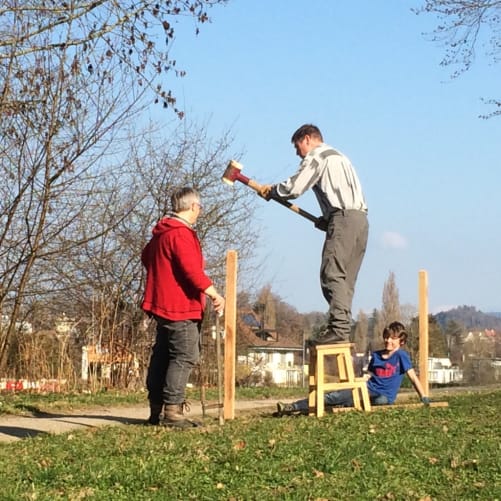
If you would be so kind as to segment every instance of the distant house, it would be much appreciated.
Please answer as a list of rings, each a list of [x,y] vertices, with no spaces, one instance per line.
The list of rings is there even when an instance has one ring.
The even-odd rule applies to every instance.
[[[428,357],[428,379],[429,383],[442,384],[446,384],[460,382],[463,380],[463,371],[457,367],[453,366],[449,358],[440,358]]]
[[[118,343],[114,343],[113,345],[103,346],[99,344],[90,344],[82,347],[81,368],[81,374],[82,380],[87,381],[90,379],[105,380],[111,380],[113,373],[121,370],[131,377],[138,377],[139,363],[135,353],[131,352],[126,348]]]
[[[494,381],[501,381],[501,359],[496,359],[491,362],[491,366],[494,371],[493,375],[494,377]]]
[[[237,363],[248,367],[256,384],[268,383],[285,386],[298,386],[303,384],[304,378],[303,360],[304,356],[303,343],[290,338],[287,333],[280,333],[275,329],[262,327],[260,320],[253,312],[246,312],[240,315],[238,334],[238,354]]]
[[[19,332],[23,333],[24,334],[32,334],[33,332],[33,327],[31,323],[26,321],[18,321],[16,322],[15,323],[15,329]],[[2,315],[0,322],[0,329],[5,328],[9,325],[10,319],[8,315]]]
[[[472,342],[485,340],[489,340],[495,342],[497,335],[495,329],[486,329],[479,331],[469,331],[464,340],[466,342]]]

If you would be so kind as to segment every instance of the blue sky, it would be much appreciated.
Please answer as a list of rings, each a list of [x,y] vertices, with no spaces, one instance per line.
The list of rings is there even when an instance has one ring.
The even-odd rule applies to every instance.
[[[290,142],[291,133],[303,123],[314,123],[322,129],[325,141],[349,156],[358,171],[369,207],[370,234],[367,252],[358,280],[352,313],[380,308],[383,286],[391,270],[395,273],[401,304],[418,304],[418,271],[424,269],[428,271],[430,312],[467,304],[484,311],[501,311],[501,287],[499,202],[501,183],[500,154],[501,118],[484,120],[477,117],[489,110],[480,98],[500,98],[501,65],[491,65],[480,49],[474,66],[458,79],[450,80],[452,69],[439,66],[445,49],[423,36],[438,23],[432,16],[416,16],[409,9],[420,5],[420,1],[390,0],[234,0],[210,10],[213,23],[202,26],[198,38],[192,35],[192,25],[180,23],[172,54],[188,76],[169,82],[190,120],[207,121],[214,137],[230,127],[235,134],[235,151],[243,151],[244,174],[262,183],[278,183],[296,171],[299,161]],[[257,199],[258,213],[263,229],[258,255],[266,262],[261,281],[272,284],[272,290],[301,312],[327,310],[320,292],[318,273],[323,236],[312,224],[273,202]],[[317,215],[320,211],[311,192],[295,200],[299,206]],[[238,183],[234,189],[248,189]]]

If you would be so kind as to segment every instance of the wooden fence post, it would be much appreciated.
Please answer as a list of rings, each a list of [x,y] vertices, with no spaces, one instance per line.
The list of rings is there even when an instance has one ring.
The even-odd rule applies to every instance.
[[[235,415],[235,369],[236,347],[236,320],[237,306],[236,302],[237,274],[237,252],[234,250],[228,250],[226,260],[226,286],[225,297],[226,301],[225,308],[225,327],[224,350],[224,419],[234,419]]]
[[[420,270],[419,273],[419,378],[426,395],[429,394],[428,368],[429,338],[428,304],[428,281],[427,272],[424,270]]]

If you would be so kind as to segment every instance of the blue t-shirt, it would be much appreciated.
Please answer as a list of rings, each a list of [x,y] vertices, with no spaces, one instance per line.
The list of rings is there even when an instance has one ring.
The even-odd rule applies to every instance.
[[[383,395],[387,397],[389,404],[392,404],[395,400],[404,376],[408,370],[412,369],[412,363],[409,354],[405,350],[399,349],[386,359],[382,356],[386,354],[386,350],[381,350],[373,352],[369,363],[368,370],[372,375],[367,382],[368,391],[372,394],[379,395]]]

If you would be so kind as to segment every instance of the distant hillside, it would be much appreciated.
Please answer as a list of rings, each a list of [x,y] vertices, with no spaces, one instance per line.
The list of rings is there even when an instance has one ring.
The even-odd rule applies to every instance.
[[[493,329],[501,333],[501,313],[484,313],[471,306],[462,306],[454,309],[436,314],[434,317],[439,325],[444,329],[449,321],[454,321],[462,325],[467,329]]]

